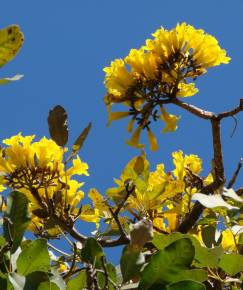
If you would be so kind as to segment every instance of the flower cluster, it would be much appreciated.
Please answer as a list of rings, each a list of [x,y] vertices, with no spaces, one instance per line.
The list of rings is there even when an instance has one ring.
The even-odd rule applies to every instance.
[[[163,106],[178,97],[187,97],[192,96],[198,92],[193,81],[199,76],[205,73],[208,68],[229,62],[230,58],[226,55],[226,51],[220,48],[216,39],[212,36],[185,23],[177,25],[174,29],[170,30],[160,28],[153,34],[154,38],[147,40],[145,45],[138,49],[131,49],[130,54],[123,59],[117,59],[113,61],[109,67],[104,68],[107,93],[105,100],[109,112],[108,124],[115,120],[125,117],[132,116],[128,126],[129,133],[133,130],[133,125],[136,121],[138,126],[134,132],[131,139],[128,143],[133,146],[142,147],[139,143],[139,139],[142,129],[147,130],[151,150],[157,150],[158,146],[155,137],[152,133],[150,127],[151,120],[156,121],[161,118],[165,123],[165,127],[162,132],[167,132],[176,130],[179,117],[168,113]],[[129,107],[129,110],[125,112],[111,112],[111,106],[116,103],[121,103]],[[156,110],[158,106],[161,110]]]
[[[0,180],[1,192],[7,187],[13,190],[17,190],[25,194],[30,202],[30,212],[32,215],[32,222],[29,228],[36,233],[49,225],[49,233],[54,235],[59,231],[51,226],[50,217],[54,214],[59,217],[65,218],[76,217],[80,216],[82,219],[82,214],[79,210],[78,205],[85,195],[81,189],[83,183],[73,179],[73,175],[88,175],[88,165],[80,160],[78,155],[72,161],[72,165],[67,168],[64,157],[67,150],[59,146],[52,140],[45,138],[33,143],[34,136],[23,136],[19,134],[8,139],[2,140],[6,147],[0,149]],[[92,216],[91,212],[87,213],[83,212],[84,219],[88,221],[92,221]]]
[[[143,218],[149,218],[153,223],[155,229],[171,232],[175,230],[179,223],[181,218],[191,210],[193,204],[191,200],[192,195],[200,190],[202,186],[211,182],[212,178],[211,173],[201,181],[198,176],[202,169],[202,160],[196,155],[184,155],[182,151],[177,151],[172,153],[173,161],[175,167],[173,171],[166,172],[163,164],[158,164],[156,170],[151,172],[149,163],[144,154],[134,158],[127,164],[121,175],[120,179],[115,179],[116,187],[108,189],[106,193],[108,200],[112,200],[117,206],[123,202],[126,197],[129,187],[134,189],[127,199],[123,209],[139,220]],[[93,190],[93,193],[89,195],[96,209],[99,209],[100,215],[105,219],[109,218],[104,199],[98,193]],[[125,215],[122,222],[126,222]]]

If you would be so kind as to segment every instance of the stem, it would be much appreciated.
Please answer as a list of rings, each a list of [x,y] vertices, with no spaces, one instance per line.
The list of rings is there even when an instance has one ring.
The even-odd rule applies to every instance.
[[[232,187],[234,184],[243,165],[243,158],[241,158],[233,175],[227,186],[227,188],[232,188]]]

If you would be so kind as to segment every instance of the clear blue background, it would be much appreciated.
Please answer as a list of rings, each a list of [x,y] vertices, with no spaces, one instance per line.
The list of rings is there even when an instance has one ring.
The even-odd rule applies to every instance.
[[[242,91],[243,75],[243,16],[243,0],[228,1],[224,0],[184,1],[106,0],[86,1],[78,0],[66,1],[62,0],[40,1],[27,0],[23,1],[1,1],[0,10],[0,27],[18,23],[25,35],[25,41],[22,49],[16,59],[0,70],[1,77],[14,75],[20,73],[25,75],[21,81],[0,87],[1,108],[0,121],[0,140],[22,131],[23,135],[36,134],[38,138],[48,135],[47,117],[49,109],[58,104],[64,106],[69,114],[70,145],[89,121],[93,121],[93,128],[85,145],[81,152],[81,158],[90,165],[90,177],[86,179],[85,191],[94,186],[103,193],[107,187],[113,186],[113,177],[118,177],[125,164],[139,152],[133,148],[128,146],[123,142],[130,137],[126,131],[127,120],[115,122],[110,127],[106,127],[107,114],[103,101],[105,90],[103,83],[104,76],[102,69],[115,58],[124,57],[131,48],[138,48],[159,27],[173,28],[178,22],[184,21],[213,35],[218,39],[221,46],[226,49],[232,60],[229,65],[224,65],[210,69],[208,73],[197,81],[200,92],[195,96],[185,100],[206,109],[218,112],[230,109],[238,105],[239,99],[243,97]],[[171,152],[181,149],[186,153],[198,154],[203,159],[205,174],[209,172],[212,155],[210,125],[208,121],[200,120],[188,113],[171,106],[170,112],[182,115],[178,130],[174,133],[165,135],[160,133],[162,122],[153,127],[157,135],[160,149],[157,153],[146,151],[153,169],[157,163],[164,162],[169,170],[172,169]],[[238,126],[233,138],[229,138],[234,126],[234,121],[230,118],[222,123],[223,138],[223,149],[227,176],[230,177],[243,153],[242,138],[243,114],[237,115]],[[116,254],[112,259],[117,260]],[[89,229],[83,228],[86,233]]]

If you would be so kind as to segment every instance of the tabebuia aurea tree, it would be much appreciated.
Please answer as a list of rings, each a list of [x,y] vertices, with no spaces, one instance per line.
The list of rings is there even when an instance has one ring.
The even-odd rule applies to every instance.
[[[0,152],[1,225],[0,248],[0,290],[6,290],[65,290],[97,289],[112,290],[124,289],[177,290],[242,289],[243,254],[243,188],[234,188],[243,162],[239,155],[239,162],[229,181],[225,178],[221,139],[221,121],[243,111],[243,100],[239,100],[238,106],[225,112],[215,113],[197,107],[185,102],[183,98],[194,96],[198,91],[195,85],[196,79],[207,72],[209,68],[228,63],[230,59],[214,37],[185,23],[181,23],[171,30],[160,28],[138,49],[132,49],[124,59],[117,59],[104,69],[107,93],[104,99],[108,112],[108,123],[123,118],[129,118],[127,130],[132,134],[127,144],[140,148],[137,156],[130,160],[115,181],[115,186],[102,193],[92,187],[86,195],[82,190],[82,175],[88,176],[88,166],[78,155],[91,127],[91,123],[82,130],[71,149],[67,148],[68,135],[67,114],[64,108],[59,105],[50,110],[48,118],[50,137],[37,140],[34,135],[25,137],[20,133],[2,141]],[[140,141],[140,135],[146,131],[151,151],[158,150],[157,138],[152,131],[153,123],[163,121],[163,133],[176,131],[180,117],[170,113],[167,104],[179,107],[181,111],[199,118],[211,124],[212,146],[212,159],[211,170],[206,177],[202,175],[202,160],[195,154],[186,155],[180,150],[172,153],[173,170],[168,172],[162,162],[152,169],[146,155],[146,148]],[[18,26],[13,25],[0,30],[0,66],[2,67],[16,56],[23,42],[23,35]],[[104,248],[119,247],[123,247],[119,265],[111,264]],[[96,230],[85,236],[80,221],[95,224]],[[14,77],[0,79],[0,85],[21,79],[21,74]],[[68,244],[60,248],[54,243],[54,239],[61,239]],[[124,104],[124,111],[114,110]]]

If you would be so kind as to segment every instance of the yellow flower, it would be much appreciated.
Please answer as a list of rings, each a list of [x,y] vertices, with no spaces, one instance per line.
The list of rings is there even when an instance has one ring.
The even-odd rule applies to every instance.
[[[106,73],[105,81],[104,82],[107,88],[109,94],[113,96],[112,98],[112,102],[119,102],[123,101],[126,97],[126,93],[128,89],[129,88],[133,86],[136,82],[136,79],[135,79],[133,74],[126,69],[125,62],[121,59],[117,59],[112,62],[111,63],[110,67],[108,67],[104,68],[104,72]]]
[[[156,79],[158,76],[158,67],[159,63],[158,61],[159,59],[154,54],[150,53],[145,53],[144,49],[142,48],[138,50],[136,49],[131,49],[129,55],[125,58],[125,62],[131,66],[131,71],[137,73],[137,74],[145,77],[148,79]]]
[[[89,176],[88,171],[88,164],[81,161],[80,157],[78,156],[74,159],[73,160],[73,166],[68,169],[66,173],[66,175],[70,176],[73,175],[84,175]]]
[[[99,228],[100,215],[100,211],[97,209],[93,209],[88,205],[84,205],[82,208],[82,212],[80,216],[80,219],[87,222],[91,222],[96,224],[96,228]]]
[[[173,70],[177,68],[177,64],[180,63],[179,69],[176,76],[181,77],[183,71],[183,77],[196,77],[206,72],[206,68],[219,65],[222,63],[227,64],[231,59],[226,55],[226,51],[220,48],[216,39],[212,36],[206,33],[201,29],[195,29],[193,26],[183,23],[178,25],[169,31],[163,28],[158,29],[153,35],[155,39],[151,40],[147,40],[145,49],[155,54],[160,58],[162,63],[169,62],[169,69]]]
[[[150,146],[150,150],[153,151],[157,151],[158,149],[158,145],[157,140],[155,136],[150,129],[147,129],[148,138]]]
[[[179,89],[177,93],[177,96],[180,97],[190,97],[196,94],[197,92],[198,94],[198,89],[196,88],[194,83],[190,83],[188,84],[181,82],[180,84],[179,82],[178,89]]]
[[[239,235],[235,235],[235,237],[230,229],[227,229],[222,232],[222,240],[221,244],[224,250],[227,251],[234,251],[238,248],[236,246],[237,244],[239,239]]]
[[[107,125],[110,125],[112,121],[113,122],[115,120],[121,119],[126,117],[130,115],[130,112],[113,112],[109,111],[108,114],[108,120]]]
[[[100,211],[100,215],[102,215],[108,211],[109,211],[108,207],[102,195],[94,188],[93,188],[89,190],[88,196],[92,201],[94,208],[99,210]]]
[[[167,113],[167,112],[162,106],[161,109],[161,113],[162,113],[160,117],[165,123],[165,127],[164,127],[162,132],[164,133],[168,132],[172,132],[176,130],[177,128],[177,122],[179,121],[180,117],[178,117],[175,115]]]
[[[189,97],[195,95],[198,91],[193,82],[197,77],[205,73],[208,68],[229,62],[230,58],[226,55],[226,51],[220,47],[216,39],[203,31],[185,23],[181,23],[171,30],[160,28],[153,34],[154,38],[146,40],[146,45],[136,49],[131,49],[128,55],[123,59],[117,59],[113,61],[109,67],[104,68],[105,76],[105,83],[107,90],[105,100],[108,110],[108,125],[114,120],[123,118],[130,115],[131,119],[128,126],[128,131],[131,132],[134,122],[137,122],[137,128],[128,144],[142,149],[142,144],[139,143],[139,138],[142,128],[146,128],[148,135],[151,150],[158,150],[158,145],[156,139],[153,135],[150,127],[151,121],[157,121],[159,117],[157,114],[156,106],[161,106],[162,101],[168,101],[172,100],[176,97]],[[162,132],[175,131],[179,117],[169,114],[163,111],[161,117],[167,124]],[[120,103],[129,107],[129,111],[123,112],[111,112],[111,106],[115,103]]]
[[[183,180],[184,177],[187,173],[186,169],[189,169],[193,173],[198,174],[201,172],[202,168],[202,162],[200,158],[196,155],[194,155],[192,154],[183,156],[183,152],[181,151],[177,151],[172,153],[173,161],[175,168],[173,171],[174,176],[180,180]]]
[[[29,208],[34,217],[36,216],[41,220],[37,220],[43,229],[49,217],[46,213],[47,208],[54,210],[56,215],[62,217],[68,214],[74,218],[80,212],[77,207],[84,196],[84,192],[78,189],[84,184],[72,179],[72,175],[88,175],[88,165],[82,161],[78,156],[74,158],[70,167],[66,169],[63,159],[66,150],[59,146],[54,141],[44,137],[39,141],[33,142],[34,136],[23,136],[19,134],[8,139],[2,140],[6,147],[1,149],[0,156],[0,190],[4,187],[8,187],[14,190],[18,190],[26,195],[30,202]]]
[[[139,144],[140,134],[141,136],[142,127],[138,126],[140,127],[137,127],[132,136],[130,140],[126,141],[127,144],[133,147],[142,148],[144,147],[144,145],[140,143]]]

